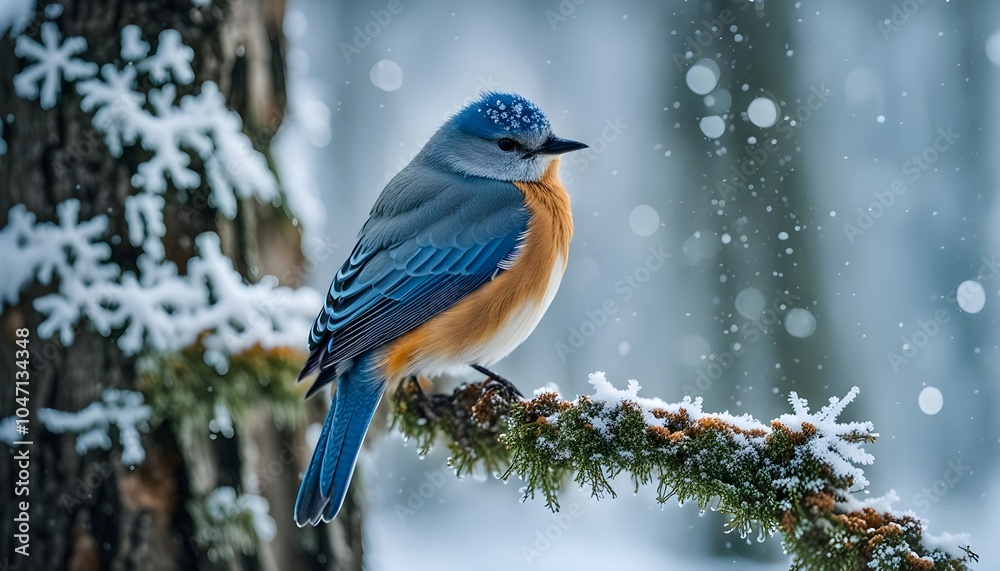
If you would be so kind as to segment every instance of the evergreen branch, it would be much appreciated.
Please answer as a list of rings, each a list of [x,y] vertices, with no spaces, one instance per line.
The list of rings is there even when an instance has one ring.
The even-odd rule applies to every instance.
[[[862,447],[878,437],[870,422],[840,423],[837,417],[859,392],[855,387],[844,399],[831,398],[829,405],[812,414],[805,400],[791,394],[792,411],[765,425],[747,415],[703,413],[701,398],[672,404],[638,396],[639,385],[632,380],[626,390],[617,390],[598,372],[589,379],[596,393],[567,401],[554,392],[538,391],[531,400],[523,400],[490,382],[461,386],[451,395],[425,395],[417,380],[403,384],[394,396],[394,423],[406,437],[415,438],[422,455],[442,435],[452,452],[451,464],[461,475],[479,463],[492,472],[508,466],[503,479],[514,474],[525,481],[524,498],[541,495],[550,509],[559,510],[558,493],[569,480],[589,487],[596,498],[616,495],[610,481],[626,473],[636,488],[656,481],[658,503],[676,497],[679,502],[693,501],[732,516],[727,526],[745,536],[755,529],[762,535],[782,532],[785,550],[792,556],[792,570],[968,570],[977,558],[964,535],[933,537],[925,532],[927,522],[911,512],[892,511],[890,503],[898,498],[891,490],[885,497],[862,502],[852,495],[868,486],[860,466],[875,461]]]

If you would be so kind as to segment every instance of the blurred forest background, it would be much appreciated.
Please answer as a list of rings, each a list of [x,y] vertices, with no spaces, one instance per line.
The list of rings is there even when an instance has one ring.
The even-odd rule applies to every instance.
[[[576,233],[564,285],[536,333],[499,368],[526,388],[553,382],[566,394],[587,392],[586,373],[603,369],[615,383],[638,378],[646,394],[673,400],[698,393],[709,408],[769,418],[785,411],[790,389],[819,403],[858,384],[863,395],[849,414],[874,421],[882,439],[872,448],[878,460],[867,470],[874,495],[895,488],[901,505],[931,520],[931,532],[969,530],[976,545],[998,529],[998,350],[1000,215],[996,199],[1000,78],[1000,5],[953,2],[559,2],[484,4],[407,3],[358,54],[344,48],[386,3],[375,1],[348,6],[295,0],[287,17],[291,67],[308,64],[309,95],[330,108],[332,139],[312,155],[328,216],[323,232],[346,246],[384,183],[415,153],[443,119],[483,88],[517,90],[546,109],[558,134],[591,143],[591,150],[568,158],[562,169],[573,199]],[[446,459],[441,449],[416,465],[391,433],[365,466],[374,511],[367,527],[372,561],[389,569],[408,563],[441,567],[456,554],[439,545],[441,534],[462,539],[462,553],[488,553],[492,569],[518,568],[528,563],[511,546],[530,546],[553,520],[535,501],[518,507],[512,485],[448,480],[427,506],[401,521],[393,508]],[[575,497],[583,512],[533,567],[557,569],[578,558],[593,567],[625,560],[665,567],[716,559],[720,568],[746,568],[745,556],[783,569],[778,541],[749,546],[723,532],[721,518],[651,502],[652,489],[633,496],[624,481],[619,499],[592,504],[585,492]],[[982,282],[986,305],[974,315],[958,307],[956,289],[967,279]],[[762,129],[746,113],[758,96],[778,103],[780,119]],[[687,74],[704,58],[716,63],[717,85],[696,81],[693,92]],[[933,415],[923,412],[919,399],[927,386],[941,390],[944,405]],[[815,317],[815,331],[809,334],[808,316],[792,336],[783,321],[797,307]],[[933,322],[940,309],[947,319],[921,348],[920,323]],[[663,267],[644,273],[651,247],[672,254]],[[572,347],[572,330],[594,332],[573,354],[560,353],[559,343]],[[721,116],[725,131],[706,137],[703,120]],[[952,484],[935,486],[955,464],[969,468]],[[604,323],[593,317],[608,299],[618,310]],[[907,188],[880,210],[896,179]],[[315,287],[325,287],[333,267],[312,276]],[[630,295],[624,276],[649,279]],[[931,152],[940,130],[958,135]],[[987,562],[998,560],[994,545],[982,544]]]
[[[261,246],[235,256],[238,270],[252,280],[255,259],[276,276],[291,265],[306,268],[306,284],[324,292],[384,184],[411,159],[444,120],[483,90],[514,90],[540,105],[560,136],[587,142],[591,149],[566,158],[561,171],[572,196],[576,231],[564,284],[544,320],[527,342],[495,369],[526,391],[554,382],[565,396],[588,392],[587,373],[602,369],[617,386],[638,378],[646,397],[702,396],[706,408],[771,418],[788,410],[787,393],[794,390],[817,405],[858,385],[862,395],[846,414],[877,426],[876,463],[866,469],[874,496],[894,488],[903,508],[931,521],[930,532],[969,532],[986,569],[1000,558],[993,536],[1000,527],[1000,328],[1000,208],[995,198],[1000,176],[1000,4],[925,0],[849,2],[551,0],[495,3],[291,0],[286,4],[239,2],[227,21],[261,13],[274,53],[287,66],[268,81],[280,95],[263,108],[227,92],[227,102],[244,116],[244,131],[257,134],[279,116],[277,135],[251,139],[271,160],[283,187],[299,194],[302,261],[287,228],[262,215]],[[362,546],[367,569],[555,569],[618,566],[705,569],[787,569],[778,538],[757,544],[725,533],[723,517],[690,506],[656,505],[654,489],[633,490],[621,478],[616,500],[593,501],[586,490],[565,493],[561,518],[491,476],[454,479],[443,446],[422,458],[393,431],[375,434],[354,478],[360,506],[325,539],[296,530],[288,514],[299,479],[287,470],[266,493],[280,542],[297,537],[294,553],[266,548],[246,568],[284,568],[289,556],[323,569],[331,546]],[[263,454],[280,452],[284,438],[300,447],[318,427],[288,425],[276,437],[251,426]],[[217,455],[243,455],[245,464],[207,481],[238,485],[254,465],[236,447]],[[323,402],[308,402],[311,422],[322,421]],[[208,567],[200,544],[192,541],[193,558]],[[19,201],[4,187],[3,213]],[[202,80],[220,69],[209,64],[197,72]],[[235,36],[212,29],[225,46]],[[11,405],[0,400],[0,417],[12,414]],[[0,184],[17,185],[9,169]],[[359,565],[356,553],[340,569]]]

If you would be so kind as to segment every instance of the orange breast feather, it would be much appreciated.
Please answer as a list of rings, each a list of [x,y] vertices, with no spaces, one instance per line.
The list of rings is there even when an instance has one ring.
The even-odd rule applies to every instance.
[[[448,309],[390,343],[382,355],[381,363],[385,374],[391,381],[398,381],[407,376],[420,373],[436,374],[435,369],[447,361],[455,365],[470,364],[487,358],[491,362],[503,357],[524,339],[512,339],[507,349],[505,339],[496,339],[498,335],[520,336],[513,328],[524,329],[514,321],[533,320],[527,332],[534,327],[554,293],[566,264],[573,227],[568,193],[558,178],[558,157],[551,164],[539,181],[513,183],[524,193],[525,203],[530,213],[527,236],[523,248],[511,267]],[[489,353],[507,351],[491,360]]]

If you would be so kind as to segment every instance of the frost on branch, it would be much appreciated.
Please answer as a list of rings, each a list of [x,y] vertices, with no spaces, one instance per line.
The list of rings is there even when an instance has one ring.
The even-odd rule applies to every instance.
[[[53,22],[47,22],[41,25],[41,43],[22,35],[17,37],[14,51],[16,56],[35,61],[14,77],[13,81],[16,94],[20,97],[28,99],[39,99],[42,109],[51,109],[55,104],[61,91],[62,79],[73,80],[91,77],[97,73],[97,65],[92,62],[87,62],[73,56],[87,50],[87,40],[81,37],[71,37],[63,41],[57,25]]]
[[[509,466],[503,478],[516,475],[525,481],[524,498],[541,494],[549,508],[558,510],[558,491],[570,480],[590,488],[595,497],[616,496],[610,481],[626,474],[635,488],[655,482],[659,503],[675,497],[681,502],[692,501],[732,516],[729,527],[745,536],[756,528],[762,537],[780,530],[794,569],[965,570],[976,556],[968,548],[968,536],[933,537],[925,533],[926,522],[911,512],[892,512],[888,497],[877,504],[860,502],[851,495],[868,485],[859,464],[869,464],[875,459],[863,447],[877,437],[870,422],[839,423],[838,416],[859,393],[855,387],[844,399],[831,398],[827,406],[813,413],[803,399],[791,394],[792,411],[765,425],[748,415],[704,412],[701,398],[672,404],[638,396],[639,384],[631,380],[626,390],[615,389],[599,371],[589,377],[595,393],[568,401],[551,391],[537,391],[531,400],[516,400],[488,384],[463,386],[450,396],[426,396],[415,382],[404,383],[395,396],[395,423],[425,451],[438,435],[444,435],[453,451],[452,465],[465,471],[481,460],[488,469],[501,463]]]
[[[101,401],[94,402],[78,412],[68,412],[45,408],[38,410],[38,418],[50,432],[59,433],[71,432],[78,434],[76,441],[76,452],[81,455],[93,449],[110,449],[112,443],[109,431],[111,425],[115,425],[119,433],[119,441],[122,447],[122,463],[126,465],[141,464],[145,458],[145,452],[140,441],[140,431],[149,428],[147,423],[152,413],[151,407],[144,404],[143,396],[140,392],[112,389],[106,389],[102,394]]]

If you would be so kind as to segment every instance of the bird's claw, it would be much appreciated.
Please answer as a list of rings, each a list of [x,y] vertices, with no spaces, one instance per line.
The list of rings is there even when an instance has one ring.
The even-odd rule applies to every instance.
[[[510,381],[504,377],[480,365],[471,365],[475,370],[487,376],[487,380],[482,383],[482,392],[485,393],[494,390],[502,390],[508,398],[507,400],[515,400],[515,398],[523,399],[523,395],[517,387]]]
[[[419,405],[425,417],[431,419],[436,419],[437,415],[435,409],[435,404],[433,398],[425,392],[418,378],[414,376],[409,378],[408,382],[412,383],[416,388],[419,400]]]

